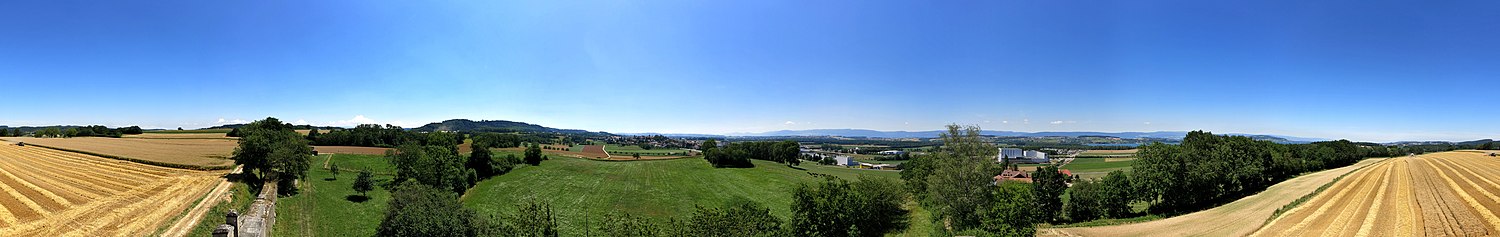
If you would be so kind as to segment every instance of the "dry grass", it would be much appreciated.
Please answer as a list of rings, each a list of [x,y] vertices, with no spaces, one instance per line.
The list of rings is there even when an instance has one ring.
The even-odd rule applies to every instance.
[[[233,161],[228,158],[237,145],[237,140],[219,139],[137,139],[90,137],[68,138],[41,138],[11,137],[6,140],[42,145],[52,147],[154,162],[204,167],[222,167],[232,165]]]
[[[1309,194],[1340,176],[1362,167],[1378,163],[1381,159],[1368,159],[1353,165],[1304,175],[1278,183],[1257,194],[1211,209],[1160,220],[1122,225],[1052,229],[1040,229],[1037,235],[1046,236],[1244,236],[1254,231],[1279,208],[1288,204],[1301,197]]]
[[[1464,152],[1446,152],[1412,157],[1394,158],[1372,169],[1363,170],[1336,184],[1330,190],[1274,220],[1256,232],[1256,236],[1295,236],[1310,235],[1333,236],[1488,236],[1500,234],[1500,218],[1496,214],[1500,207],[1500,159],[1480,153]]]
[[[191,205],[214,185],[225,172],[205,172],[166,168],[37,147],[7,145],[0,145],[0,188],[5,191],[0,193],[0,236],[137,236],[150,234]]]

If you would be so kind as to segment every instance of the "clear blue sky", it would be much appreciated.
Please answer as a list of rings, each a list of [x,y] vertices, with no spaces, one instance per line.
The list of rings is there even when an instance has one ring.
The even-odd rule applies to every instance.
[[[1380,141],[1441,139],[1460,140],[1500,137],[1497,81],[1500,71],[1500,1],[616,1],[21,1],[0,1],[0,125],[96,124],[194,128],[271,116],[313,124],[346,126],[362,122],[389,123],[410,127],[451,118],[518,120],[554,127],[623,132],[717,133],[822,128],[861,128],[883,130],[935,130],[948,123],[977,124],[989,130],[1036,131],[1165,131],[1204,130]]]

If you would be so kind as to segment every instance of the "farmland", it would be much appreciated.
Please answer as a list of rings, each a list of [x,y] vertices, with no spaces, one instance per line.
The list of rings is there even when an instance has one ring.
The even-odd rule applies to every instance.
[[[1118,170],[1129,171],[1134,160],[1109,160],[1113,158],[1076,158],[1060,168],[1071,170],[1073,174],[1078,175],[1083,178],[1100,178],[1106,175],[1110,172]]]
[[[384,213],[386,206],[390,200],[390,192],[383,188],[377,188],[367,193],[368,196],[361,196],[351,188],[359,169],[370,169],[375,173],[374,180],[381,185],[394,177],[389,175],[392,169],[383,156],[338,154],[336,155],[320,155],[315,158],[314,167],[308,170],[308,177],[301,186],[298,194],[280,199],[277,206],[278,217],[273,232],[279,235],[296,236],[372,236]],[[334,176],[329,170],[321,167],[326,162],[335,162],[342,170],[337,179],[330,179]]]
[[[1256,232],[1255,236],[1319,235],[1328,236],[1487,236],[1500,235],[1500,219],[1496,216],[1500,209],[1500,159],[1475,152],[1446,152],[1410,157],[1394,158],[1350,175],[1311,199],[1285,213]]]
[[[227,169],[233,162],[229,157],[237,144],[237,140],[221,139],[137,139],[90,137],[62,138],[47,138],[9,137],[6,140],[46,146],[120,158],[151,164],[179,167],[211,169]]]
[[[756,167],[737,169],[715,169],[702,160],[693,158],[655,161],[615,162],[567,158],[554,158],[537,166],[521,165],[510,173],[482,181],[463,197],[464,205],[474,208],[480,213],[501,215],[513,212],[516,205],[528,200],[550,202],[564,236],[580,236],[587,221],[594,220],[609,211],[620,211],[664,221],[668,218],[681,218],[694,210],[695,206],[715,207],[737,197],[747,198],[771,209],[774,215],[784,218],[790,215],[791,191],[798,183],[819,180],[808,172],[833,175],[847,179],[855,179],[862,175],[898,179],[899,172],[859,170],[804,164],[805,171],[766,161],[752,160]],[[496,153],[501,157],[507,153]]]
[[[1273,185],[1261,192],[1215,208],[1170,218],[1138,223],[1109,226],[1085,227],[1050,229],[1038,229],[1038,236],[1241,236],[1249,234],[1254,231],[1279,208],[1315,191],[1320,187],[1331,182],[1338,177],[1362,167],[1378,163],[1381,159],[1367,159],[1353,165],[1306,174]]]
[[[159,167],[38,147],[5,144],[0,146],[0,198],[0,236],[150,235],[194,204],[219,182],[224,172],[203,172]]]

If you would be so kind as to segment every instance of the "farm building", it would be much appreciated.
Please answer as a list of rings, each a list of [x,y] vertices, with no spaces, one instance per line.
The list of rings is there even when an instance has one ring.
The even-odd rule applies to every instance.
[[[993,184],[997,185],[1003,182],[1008,181],[1015,181],[1028,183],[1032,182],[1031,176],[1024,171],[1014,170],[1004,170],[1000,175],[994,176]]]
[[[899,155],[907,153],[905,151],[893,150],[886,150],[888,151],[885,151],[877,152],[882,155]]]

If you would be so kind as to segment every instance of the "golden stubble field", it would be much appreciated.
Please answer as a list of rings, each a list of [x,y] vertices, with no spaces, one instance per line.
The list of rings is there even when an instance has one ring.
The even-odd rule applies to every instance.
[[[0,236],[139,236],[151,234],[195,203],[221,179],[223,171],[211,172],[166,168],[37,147],[0,144]]]
[[[1500,157],[1489,157],[1487,152],[1469,151],[1457,151],[1391,159],[1348,176],[1305,203],[1289,211],[1254,233],[1254,236],[1500,236],[1500,182]]]
[[[216,166],[225,167],[233,165],[233,161],[229,159],[239,140],[225,139],[148,139],[91,137],[55,138],[6,137],[7,140],[87,152],[157,162],[208,167]]]

